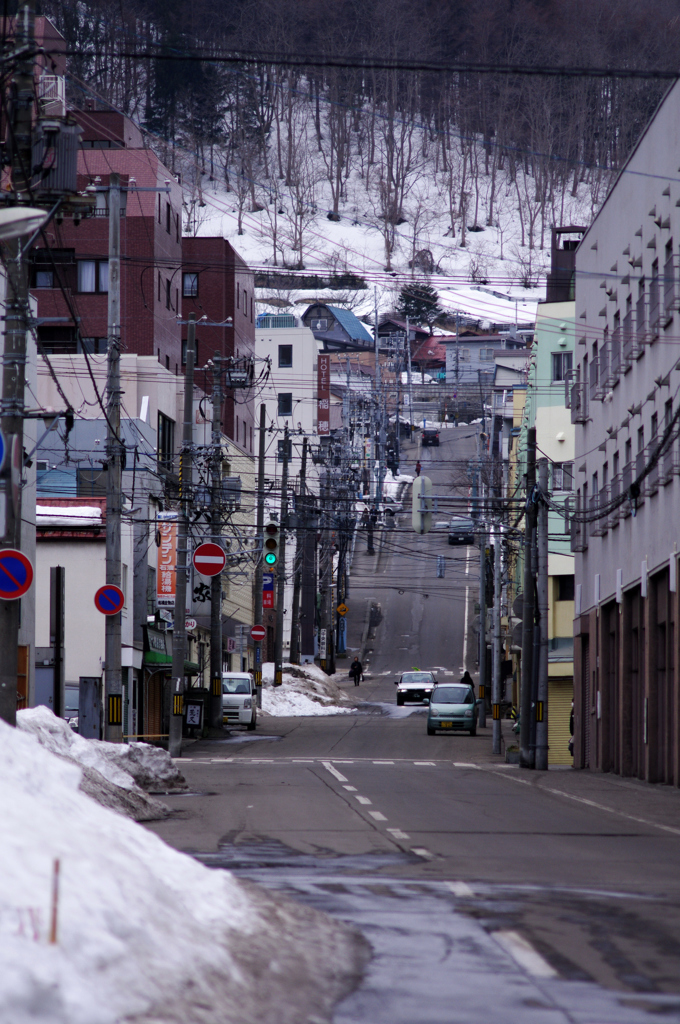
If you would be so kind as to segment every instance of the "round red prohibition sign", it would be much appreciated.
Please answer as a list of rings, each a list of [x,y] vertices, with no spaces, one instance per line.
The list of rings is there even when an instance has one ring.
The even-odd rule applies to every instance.
[[[264,626],[260,625],[254,625],[251,629],[250,634],[252,639],[257,642],[261,641],[265,638],[266,634],[266,630]]]
[[[208,542],[199,545],[194,552],[192,561],[195,569],[202,575],[210,577],[218,575],[224,568],[226,564],[226,556],[222,548],[218,544]]]
[[[98,589],[94,597],[94,602],[98,611],[105,615],[111,615],[116,614],[122,610],[125,600],[124,595],[121,589],[115,585],[111,584],[106,584]]]
[[[0,553],[0,599],[7,600],[15,600],[21,598],[30,588],[33,582],[34,572],[31,561],[20,551],[15,549],[2,549]]]

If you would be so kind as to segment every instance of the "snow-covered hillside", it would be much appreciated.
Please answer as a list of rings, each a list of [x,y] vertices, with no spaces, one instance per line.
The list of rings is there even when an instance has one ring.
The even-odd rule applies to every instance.
[[[276,287],[259,289],[260,312],[269,298],[274,309],[302,310],[311,298],[331,296],[361,315],[373,315],[375,285],[380,313],[393,309],[400,289],[411,280],[427,280],[435,289],[445,310],[462,312],[491,323],[530,323],[535,317],[536,302],[544,296],[544,276],[549,260],[551,223],[589,224],[597,200],[584,184],[575,195],[554,192],[548,199],[538,194],[538,185],[530,173],[515,165],[512,172],[495,166],[485,174],[482,140],[473,144],[475,173],[463,167],[461,154],[454,151],[444,172],[425,130],[415,125],[409,141],[408,170],[404,170],[399,222],[388,227],[381,210],[385,154],[377,155],[373,170],[367,166],[358,140],[351,142],[347,162],[349,170],[335,218],[327,154],[308,123],[302,123],[296,135],[296,158],[289,184],[276,176],[274,153],[277,125],[272,132],[267,174],[262,164],[252,161],[247,174],[230,165],[212,180],[191,159],[184,160],[185,206],[185,233],[203,235],[222,234],[254,269],[276,271],[303,267],[305,274],[351,273],[364,279],[367,289],[329,291]],[[312,115],[302,107],[301,117]]]

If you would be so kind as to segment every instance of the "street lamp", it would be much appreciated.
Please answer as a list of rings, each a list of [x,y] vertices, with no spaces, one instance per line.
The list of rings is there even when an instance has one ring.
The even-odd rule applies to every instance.
[[[36,232],[44,224],[48,217],[48,211],[37,208],[17,206],[0,210],[0,240],[9,240]]]

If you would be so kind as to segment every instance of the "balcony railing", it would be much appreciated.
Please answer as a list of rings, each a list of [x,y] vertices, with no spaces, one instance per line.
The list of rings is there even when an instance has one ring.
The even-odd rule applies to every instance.
[[[651,333],[648,326],[648,310],[645,296],[643,294],[638,300],[636,304],[635,327],[636,325],[635,337],[636,341],[635,346],[636,350],[634,355],[640,355],[643,349],[645,343],[651,339]]]
[[[588,535],[587,524],[581,521],[579,517],[583,510],[583,502],[577,497],[575,497],[574,504],[574,513],[571,519],[570,540],[570,547],[572,552],[582,552],[586,550],[588,546]]]
[[[665,326],[671,321],[674,311],[680,309],[680,281],[678,275],[678,256],[672,255],[666,262],[664,269],[664,300]]]
[[[628,493],[633,480],[633,462],[631,461],[624,465],[621,475],[621,489],[623,493]],[[627,518],[631,513],[632,509],[630,500],[627,498],[620,507],[620,518]]]
[[[609,379],[609,388],[614,387],[618,380],[619,375],[621,371],[621,354],[622,330],[619,325],[613,330],[610,342]]]
[[[634,330],[632,310],[629,310],[623,319],[622,330],[621,369],[623,373],[629,368],[636,354],[636,345],[637,339]]]
[[[671,482],[673,475],[677,474],[680,468],[678,460],[678,439],[674,437],[663,452],[660,461],[660,469],[659,480],[662,485],[666,485]]]
[[[661,323],[662,315],[660,281],[658,275],[650,280],[648,316],[649,329],[650,333],[649,340],[654,340],[658,335]]]
[[[571,423],[586,423],[588,418],[587,393],[585,382],[579,381],[572,385],[570,398],[571,418]]]
[[[611,479],[609,499],[613,504],[620,496],[621,492],[621,474],[617,474]],[[608,525],[610,529],[617,527],[619,522],[621,507],[619,505],[610,512],[608,518]]]

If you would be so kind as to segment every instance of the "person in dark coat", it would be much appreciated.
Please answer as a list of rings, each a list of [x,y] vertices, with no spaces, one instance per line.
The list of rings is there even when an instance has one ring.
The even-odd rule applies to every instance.
[[[355,686],[358,686],[363,675],[363,668],[362,664],[359,660],[358,656],[356,656],[350,666],[349,675],[353,678]]]
[[[474,681],[470,675],[469,671],[465,670],[464,674],[460,680],[460,685],[467,685],[471,687],[474,695]]]
[[[420,476],[421,470],[421,465],[420,461],[417,461],[415,468],[416,476]]]

